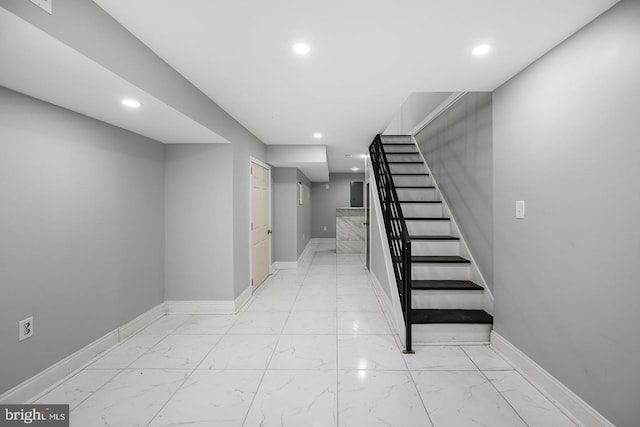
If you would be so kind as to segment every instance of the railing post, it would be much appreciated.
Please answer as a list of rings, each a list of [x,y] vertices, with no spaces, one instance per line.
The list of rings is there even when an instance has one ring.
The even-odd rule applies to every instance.
[[[416,353],[412,349],[412,321],[411,280],[411,240],[403,238],[403,268],[404,272],[403,279],[403,291],[405,303],[405,320],[406,332],[405,341],[406,339],[404,354],[412,354]]]

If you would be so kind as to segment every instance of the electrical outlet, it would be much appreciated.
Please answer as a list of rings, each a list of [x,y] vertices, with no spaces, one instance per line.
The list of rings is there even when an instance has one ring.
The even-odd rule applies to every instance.
[[[325,226],[327,225],[323,226],[323,231],[327,231],[327,226]]]
[[[19,341],[20,341],[24,340],[33,336],[34,332],[33,321],[33,317],[29,317],[29,318],[19,321]]]

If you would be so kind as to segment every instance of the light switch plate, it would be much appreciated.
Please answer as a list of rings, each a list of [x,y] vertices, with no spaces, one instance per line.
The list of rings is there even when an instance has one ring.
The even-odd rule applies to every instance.
[[[54,0],[30,0],[31,2],[50,14],[52,14],[52,1]]]
[[[525,217],[525,201],[523,200],[516,200],[516,218],[519,219],[524,219]]]

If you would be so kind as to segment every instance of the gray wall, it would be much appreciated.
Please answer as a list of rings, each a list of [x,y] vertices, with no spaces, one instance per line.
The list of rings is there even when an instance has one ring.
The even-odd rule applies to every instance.
[[[162,101],[230,141],[240,133],[245,131],[244,127],[170,66],[113,18],[92,1],[80,0],[68,0],[55,2],[52,15],[48,14],[27,1],[0,0],[0,6],[42,30]]]
[[[622,427],[637,426],[640,419],[640,369],[637,364],[640,359],[640,290],[637,265],[640,258],[640,111],[637,104],[640,99],[640,1],[623,1],[494,92],[494,274],[496,331],[524,352],[616,425]],[[515,220],[514,207],[516,199],[526,200],[526,220]]]
[[[370,216],[369,220],[370,224],[370,270],[376,277],[382,288],[385,292],[388,298],[391,299],[391,295],[384,255],[384,245],[386,244],[382,239],[381,234],[386,234],[383,220],[376,215],[376,211],[373,208],[373,197],[378,197],[378,195],[374,193],[370,195],[372,201],[372,205],[370,209]],[[380,228],[378,223],[379,219],[382,223]]]
[[[271,168],[274,185],[272,189],[274,202],[274,212],[273,233],[272,238],[274,242],[275,249],[274,256],[274,262],[290,262],[297,261],[298,257],[297,250],[297,225],[298,219],[297,172],[297,168]]]
[[[311,184],[311,204],[313,207],[311,215],[311,233],[313,238],[336,238],[336,207],[350,207],[350,185],[351,181],[364,181],[364,173],[330,173],[329,188],[326,188],[327,183],[321,183],[315,182]],[[327,231],[323,231],[323,226],[327,226]]]
[[[266,158],[266,146],[245,128],[239,128],[228,138],[232,142],[233,156],[233,172],[231,177],[233,184],[233,232],[234,240],[233,244],[234,286],[234,297],[237,297],[251,285],[251,278],[250,227],[251,223],[250,200],[251,195],[250,166],[252,157],[263,162]]]
[[[0,394],[163,301],[164,282],[164,146],[160,143],[0,87],[0,237]],[[34,316],[34,337],[18,343],[18,320]]]
[[[402,105],[399,112],[385,130],[383,134],[390,135],[407,135],[439,105],[447,99],[451,94],[451,92],[415,92],[408,97]]]
[[[492,132],[492,93],[469,93],[441,115],[415,136],[435,179],[447,202],[471,252],[489,288],[493,289],[493,169]]]
[[[234,244],[233,227],[233,203],[232,184],[229,178],[232,173],[232,148],[230,144],[180,144],[166,146],[166,170],[165,174],[166,192],[166,269],[166,300],[230,300],[235,299],[233,285],[233,249]]]
[[[311,183],[309,180],[300,170],[296,169],[296,179],[298,183],[302,183],[304,189],[303,200],[303,205],[297,204],[297,255],[296,259],[300,257],[311,237],[311,214],[312,210],[311,201]]]
[[[272,240],[274,244],[274,262],[290,262],[297,261],[311,237],[311,212],[310,181],[296,168],[284,168],[272,168],[273,188],[272,186],[274,219]],[[305,199],[302,205],[298,204],[299,197],[298,182],[302,182],[305,189]]]

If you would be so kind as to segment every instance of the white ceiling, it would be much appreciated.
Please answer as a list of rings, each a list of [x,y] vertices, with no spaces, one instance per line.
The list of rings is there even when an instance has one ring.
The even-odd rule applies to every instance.
[[[0,7],[0,55],[2,62],[0,69],[0,85],[146,136],[165,143],[211,143],[228,142],[219,135],[149,94],[15,15]],[[143,103],[144,108],[132,110],[121,105],[120,100],[125,97],[132,97]]]
[[[348,172],[365,164],[361,157],[373,137],[387,127],[412,92],[491,91],[617,2],[613,0],[304,0],[186,0],[94,0],[97,4],[266,144],[326,144],[330,172]],[[227,142],[219,135],[73,49],[0,7],[0,84],[41,99],[167,143],[186,142]],[[133,112],[114,107],[125,94],[141,98],[146,108]],[[490,43],[493,49],[486,57],[473,57],[469,51],[478,43]],[[300,40],[311,44],[311,53],[304,57],[293,54],[292,45]],[[320,132],[325,136],[317,141],[312,133]]]
[[[332,172],[348,171],[361,163],[357,155],[348,160],[344,154],[362,154],[375,134],[383,131],[410,93],[436,91],[491,91],[614,4],[616,0],[308,0],[224,0],[159,1],[155,0],[94,0],[105,10],[179,72],[264,142],[268,144],[327,144],[329,167]],[[309,43],[312,51],[306,57],[295,56],[291,46],[299,40]],[[470,50],[479,43],[490,43],[494,49],[485,57],[473,57]],[[325,136],[320,142],[311,137],[317,130]]]

